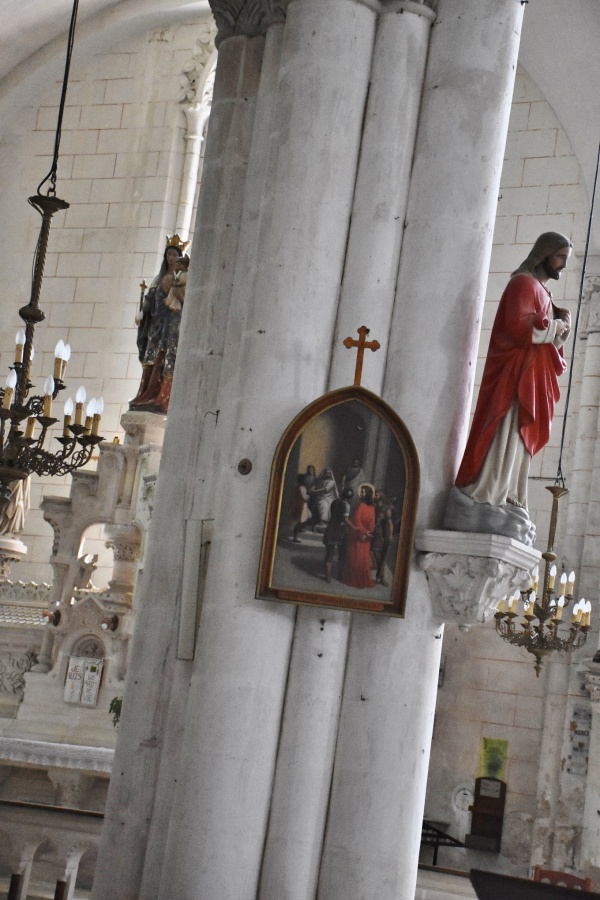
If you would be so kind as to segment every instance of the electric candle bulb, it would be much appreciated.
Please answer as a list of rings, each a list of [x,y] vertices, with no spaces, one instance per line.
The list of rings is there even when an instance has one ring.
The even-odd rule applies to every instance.
[[[529,604],[527,612],[531,615],[534,615],[534,610],[536,599],[536,593],[537,592],[533,591],[530,596],[529,599]]]
[[[564,608],[565,598],[561,596],[558,601],[557,609],[554,617],[558,620],[562,620],[563,606]]]
[[[77,390],[76,396],[75,419],[75,425],[82,425],[83,411],[83,405],[86,399],[86,392],[83,386]]]
[[[25,434],[25,439],[33,439],[33,432],[36,419],[35,417],[28,417],[27,424]]]
[[[537,591],[539,580],[539,567],[537,564],[532,571],[531,575],[532,581],[532,587],[534,591]]]
[[[70,359],[71,355],[71,348],[69,344],[65,344],[62,356],[61,375],[61,379],[63,379],[65,371],[67,364]]]
[[[550,569],[548,585],[549,589],[553,589],[554,587],[557,570],[556,565],[552,565],[551,569]]]
[[[587,626],[588,628],[590,624],[591,610],[591,605],[590,601],[584,601],[584,606],[582,618],[582,626]]]
[[[74,406],[71,396],[65,401],[64,408],[63,435],[65,437],[69,437],[69,428],[70,424],[71,424]]]
[[[60,380],[62,371],[62,359],[65,347],[64,341],[61,338],[56,345],[55,350],[55,355],[54,370],[53,374],[55,379]]]
[[[88,403],[86,411],[85,428],[88,434],[91,428],[92,423],[96,408],[96,399],[92,398]]]
[[[97,435],[99,427],[100,420],[104,409],[104,402],[102,396],[96,400],[96,405],[95,412],[93,418],[92,431],[92,435]]]
[[[562,597],[566,594],[565,593],[567,582],[567,576],[564,572],[561,574],[560,583],[559,596]]]
[[[503,613],[506,611],[506,607],[507,599],[505,596],[500,602],[498,606],[497,611],[499,613]]]
[[[50,417],[51,411],[52,398],[55,387],[53,376],[48,376],[45,382],[44,387],[43,416]]]
[[[16,338],[16,342],[15,363],[21,363],[23,359],[23,350],[26,338],[24,330],[20,329],[17,333]]]
[[[575,575],[574,571],[570,571],[568,578],[567,589],[567,593],[570,597],[572,595],[574,587]]]
[[[2,407],[6,409],[10,408],[15,386],[16,388],[17,379],[16,372],[11,369],[6,378],[6,384]]]
[[[575,607],[573,613],[574,613],[573,618],[573,623],[575,624],[579,623],[580,625],[582,619],[584,607],[585,602],[583,597]]]

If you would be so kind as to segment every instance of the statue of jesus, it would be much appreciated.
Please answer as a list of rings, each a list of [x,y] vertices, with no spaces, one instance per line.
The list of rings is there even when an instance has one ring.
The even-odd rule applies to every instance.
[[[547,284],[551,279],[558,280],[568,261],[573,246],[567,236],[548,231],[537,239],[529,255],[512,275],[500,301],[493,327],[477,404],[466,448],[446,512],[445,527],[457,530],[505,534],[527,543],[533,543],[535,531],[527,512],[527,481],[531,457],[545,446],[549,439],[554,407],[559,397],[558,378],[566,368],[562,348],[570,330],[570,312],[554,305]]]

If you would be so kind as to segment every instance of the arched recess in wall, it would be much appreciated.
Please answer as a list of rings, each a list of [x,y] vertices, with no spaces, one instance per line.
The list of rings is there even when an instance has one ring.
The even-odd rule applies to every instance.
[[[98,847],[91,847],[83,853],[79,862],[75,885],[75,891],[90,891],[92,887],[94,873],[98,851]]]

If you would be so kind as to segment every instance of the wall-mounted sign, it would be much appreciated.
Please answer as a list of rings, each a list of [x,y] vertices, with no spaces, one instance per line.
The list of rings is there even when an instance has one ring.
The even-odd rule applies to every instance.
[[[88,707],[96,707],[98,694],[100,686],[103,668],[103,660],[94,658],[70,657],[67,669],[64,694],[64,701],[70,703]]]

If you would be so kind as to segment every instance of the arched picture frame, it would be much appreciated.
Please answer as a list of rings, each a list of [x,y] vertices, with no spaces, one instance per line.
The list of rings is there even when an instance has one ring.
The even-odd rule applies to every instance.
[[[283,433],[273,459],[256,597],[404,617],[419,490],[419,465],[417,452],[409,432],[399,416],[381,398],[361,387],[348,387],[324,395],[301,411]]]

